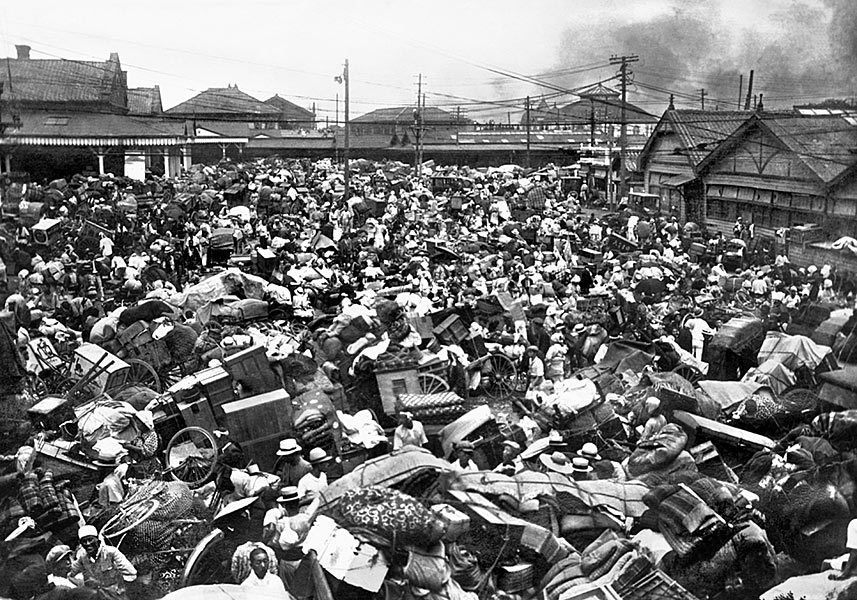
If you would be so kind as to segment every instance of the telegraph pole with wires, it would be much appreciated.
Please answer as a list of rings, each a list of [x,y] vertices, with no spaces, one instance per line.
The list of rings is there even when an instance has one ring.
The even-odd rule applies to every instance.
[[[530,150],[531,134],[530,104],[530,96],[527,96],[525,105],[526,113],[526,165],[529,169],[531,165],[531,154]]]
[[[620,65],[619,73],[621,80],[620,134],[619,141],[620,148],[619,183],[617,193],[620,202],[625,196],[627,191],[626,170],[627,136],[627,124],[626,105],[628,76],[629,78],[628,64],[639,61],[638,55],[625,55],[617,56],[615,55],[610,58],[610,65]],[[608,171],[612,169],[612,164],[608,166]]]
[[[705,98],[707,94],[706,90],[703,88],[699,90],[700,94],[701,104],[701,109],[705,111]]]
[[[413,131],[415,136],[414,151],[414,158],[415,162],[414,167],[415,172],[418,178],[422,178],[422,149],[424,128],[423,124],[424,120],[425,98],[422,92],[422,74],[418,74],[417,105],[413,113],[414,119]]]
[[[349,161],[350,139],[349,108],[349,62],[346,58],[342,75],[333,78],[336,82],[344,85],[344,146],[343,151],[344,173],[344,199],[347,201],[350,197],[350,166]],[[336,119],[338,125],[338,93],[337,96],[337,106]]]

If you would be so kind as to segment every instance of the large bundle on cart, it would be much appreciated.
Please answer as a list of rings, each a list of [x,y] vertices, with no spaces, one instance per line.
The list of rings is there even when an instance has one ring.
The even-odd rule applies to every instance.
[[[764,323],[756,317],[747,315],[732,318],[721,327],[713,337],[706,347],[704,358],[711,365],[708,375],[709,379],[728,380],[740,379],[747,370],[757,365],[757,355],[765,338]]]

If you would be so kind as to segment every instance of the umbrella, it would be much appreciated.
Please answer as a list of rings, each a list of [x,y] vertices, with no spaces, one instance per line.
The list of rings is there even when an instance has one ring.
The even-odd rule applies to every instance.
[[[164,596],[162,600],[284,600],[294,598],[290,594],[275,590],[258,587],[244,587],[234,584],[212,584],[191,586],[179,589]]]

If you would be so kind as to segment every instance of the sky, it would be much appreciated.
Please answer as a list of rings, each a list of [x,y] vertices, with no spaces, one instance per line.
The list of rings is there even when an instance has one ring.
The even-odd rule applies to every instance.
[[[344,86],[334,80],[349,59],[351,117],[385,106],[414,105],[420,73],[427,103],[482,121],[518,118],[526,95],[560,105],[576,100],[573,92],[598,81],[617,88],[616,67],[609,60],[613,54],[636,55],[628,100],[657,115],[664,109],[672,92],[677,106],[700,107],[700,89],[706,89],[707,107],[736,108],[741,74],[745,94],[750,69],[756,69],[754,92],[763,93],[766,106],[787,106],[829,98],[857,96],[857,2],[846,0],[512,0],[324,0],[180,0],[143,2],[80,0],[73,2],[32,0],[0,3],[0,56],[15,56],[15,44],[31,45],[31,57],[102,61],[117,51],[131,87],[160,86],[164,108],[169,108],[210,87],[233,85],[263,101],[276,93],[310,109],[315,104],[319,120],[335,121],[339,94],[339,119],[343,119]]]

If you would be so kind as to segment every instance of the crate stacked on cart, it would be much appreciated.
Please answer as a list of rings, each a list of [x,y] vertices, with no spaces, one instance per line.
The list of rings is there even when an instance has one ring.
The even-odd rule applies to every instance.
[[[395,354],[391,353],[382,354],[375,363],[375,373],[383,409],[386,414],[394,414],[396,410],[396,400],[403,394],[417,394],[421,392],[421,387],[419,381],[419,365],[422,354],[418,349],[400,349]]]

